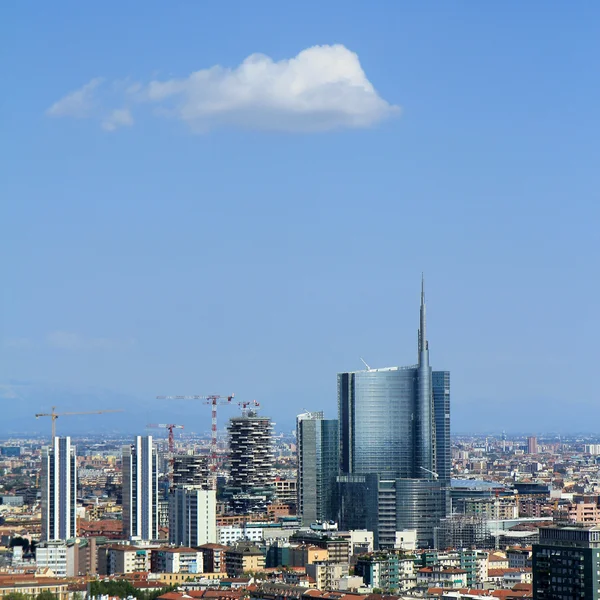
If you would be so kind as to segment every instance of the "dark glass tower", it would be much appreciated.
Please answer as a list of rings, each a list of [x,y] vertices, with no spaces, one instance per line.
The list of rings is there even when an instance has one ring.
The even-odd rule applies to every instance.
[[[435,426],[436,472],[438,473],[440,481],[449,482],[451,477],[451,454],[450,431],[450,372],[446,371],[432,371],[432,387],[434,408]]]
[[[429,350],[426,332],[426,312],[424,288],[422,283],[418,340],[418,361],[416,365],[365,370],[338,374],[338,406],[340,429],[340,455],[341,474],[338,495],[339,506],[345,503],[345,489],[350,493],[350,480],[355,495],[358,478],[347,476],[376,475],[377,479],[365,478],[365,485],[371,481],[366,498],[376,498],[377,505],[367,508],[367,512],[380,514],[378,530],[374,532],[381,548],[392,542],[392,529],[417,528],[419,544],[425,547],[433,545],[433,529],[448,510],[448,487],[450,476],[450,381],[448,371],[432,372],[429,362]]]
[[[303,525],[307,526],[314,522],[328,520],[334,517],[332,504],[335,487],[335,479],[339,472],[339,462],[338,421],[325,419],[322,412],[308,412],[297,416],[298,491],[298,511]]]

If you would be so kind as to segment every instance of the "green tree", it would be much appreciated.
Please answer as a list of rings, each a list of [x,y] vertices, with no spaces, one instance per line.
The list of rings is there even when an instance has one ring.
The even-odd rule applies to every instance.
[[[30,543],[28,539],[21,537],[15,537],[11,539],[10,543],[10,547],[12,548],[16,546],[20,546],[23,547],[23,552],[26,553],[29,551],[30,547]]]
[[[17,592],[11,592],[3,597],[3,600],[28,600],[28,598],[25,594]]]
[[[58,600],[58,597],[54,594],[48,591],[43,591],[36,596],[36,600]]]

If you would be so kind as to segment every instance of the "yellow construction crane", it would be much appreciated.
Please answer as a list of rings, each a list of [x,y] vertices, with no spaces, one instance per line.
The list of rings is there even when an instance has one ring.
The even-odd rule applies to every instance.
[[[52,409],[51,413],[39,413],[35,415],[36,418],[43,417],[50,417],[52,421],[52,440],[56,439],[55,438],[56,424],[56,419],[60,416],[83,415],[101,414],[108,413],[123,412],[123,409],[111,409],[95,411],[83,412],[72,412],[56,413],[55,411],[56,407],[52,405]]]

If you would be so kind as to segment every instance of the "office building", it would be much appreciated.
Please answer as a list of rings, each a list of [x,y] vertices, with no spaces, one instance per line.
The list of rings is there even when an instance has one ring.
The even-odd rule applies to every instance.
[[[424,290],[422,285],[418,342],[418,361],[416,365],[363,370],[338,374],[338,400],[341,474],[338,479],[336,504],[342,528],[373,528],[377,548],[393,548],[396,530],[416,529],[418,547],[433,547],[434,529],[449,512],[449,489],[451,470],[450,439],[450,374],[446,371],[432,371],[429,362],[429,349],[426,331],[426,310]],[[364,508],[356,502],[362,493]],[[361,477],[365,488],[361,491]]]
[[[136,436],[134,444],[123,448],[122,455],[123,464],[122,471],[123,506],[123,530],[126,537],[138,540],[153,540],[158,538],[158,474],[157,453],[153,443],[152,436]]]
[[[77,471],[75,447],[71,445],[70,437],[54,437],[51,446],[42,450],[41,483],[42,541],[65,540],[76,536],[76,507]]]
[[[449,484],[451,477],[452,464],[451,453],[450,422],[450,371],[433,371],[431,376],[432,380],[432,388],[434,408],[435,432],[436,470],[438,475],[438,479]]]
[[[169,542],[178,546],[197,547],[206,544],[217,542],[216,521],[216,491],[208,490],[195,486],[182,486],[174,489],[170,495],[169,516]]]
[[[298,513],[303,525],[307,526],[314,522],[328,520],[334,518],[333,497],[335,486],[335,479],[339,472],[339,437],[338,420],[325,420],[322,412],[308,412],[298,415],[296,429],[297,449]]]
[[[577,598],[588,600],[600,600],[600,526],[552,526],[539,528],[539,544],[533,544],[533,597],[538,600],[571,600]]]
[[[79,545],[73,540],[54,540],[50,541],[42,542],[35,548],[35,557],[36,569],[41,570],[49,568],[56,577],[73,577],[79,575],[79,567],[78,563],[79,555]]]

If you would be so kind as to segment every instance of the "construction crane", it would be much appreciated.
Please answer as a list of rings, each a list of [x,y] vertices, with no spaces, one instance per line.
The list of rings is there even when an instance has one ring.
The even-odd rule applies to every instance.
[[[217,407],[221,405],[231,405],[233,399],[236,394],[232,394],[228,396],[214,395],[203,396],[201,395],[187,395],[165,396],[157,396],[156,398],[160,400],[201,400],[204,404],[211,405],[211,436],[210,459],[210,468],[212,475],[212,483],[213,489],[216,489],[217,461]]]
[[[168,437],[168,443],[169,453],[174,454],[175,449],[174,436],[174,429],[184,429],[184,425],[170,424],[149,424],[145,427],[150,428],[155,428],[168,429],[169,432]]]
[[[248,409],[250,406],[254,407],[258,407],[261,405],[255,400],[251,400],[253,401],[242,401],[237,403],[240,408],[241,406],[242,412],[242,414],[247,414]]]
[[[56,406],[52,406],[51,413],[38,413],[34,416],[37,418],[44,417],[50,417],[52,421],[52,440],[54,440],[56,436],[56,419],[62,416],[85,415],[100,414],[120,412],[124,411],[121,409],[111,409],[95,411],[77,412],[72,412],[56,413]]]

